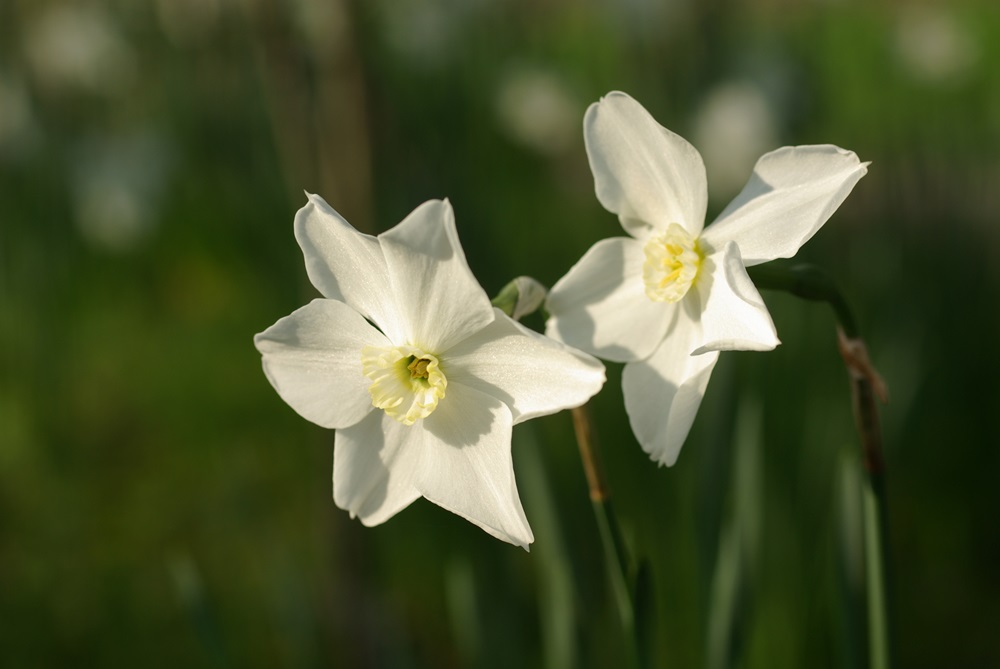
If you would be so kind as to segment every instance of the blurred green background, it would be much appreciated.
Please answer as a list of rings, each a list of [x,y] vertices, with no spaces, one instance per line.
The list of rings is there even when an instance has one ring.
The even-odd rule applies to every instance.
[[[799,257],[828,267],[854,303],[873,359],[890,384],[891,402],[885,409],[896,659],[905,667],[1000,667],[1000,538],[997,494],[1000,355],[1000,15],[993,0],[959,2],[552,0],[92,0],[0,0],[0,665],[14,667],[403,667],[614,666],[623,649],[568,414],[533,421],[515,430],[513,449],[521,496],[537,540],[528,554],[421,500],[379,528],[366,529],[332,505],[332,433],[305,422],[280,400],[265,380],[251,337],[313,297],[291,224],[306,190],[321,194],[362,231],[386,230],[426,198],[450,197],[470,264],[489,294],[520,273],[551,285],[598,239],[623,233],[595,199],[580,128],[585,107],[611,89],[625,90],[704,153],[710,181],[710,219],[738,192],[759,154],[785,144],[837,143],[872,161],[868,176]],[[617,364],[593,406],[614,501],[633,554],[652,566],[650,626],[660,667],[865,667],[858,449],[831,313],[823,306],[767,293],[783,345],[774,352],[723,354],[692,434],[675,468],[657,469],[638,448],[625,422]]]

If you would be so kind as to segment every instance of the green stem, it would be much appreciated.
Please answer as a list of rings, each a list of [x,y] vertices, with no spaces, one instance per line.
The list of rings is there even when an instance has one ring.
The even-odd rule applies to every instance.
[[[792,266],[773,263],[747,268],[748,274],[758,288],[783,291],[811,301],[820,301],[828,303],[833,309],[841,327],[850,338],[858,338],[858,331],[853,314],[832,278],[823,270],[817,266],[808,264],[800,264]]]
[[[866,562],[870,666],[874,669],[891,669],[893,656],[890,631],[889,590],[891,575],[888,548],[888,517],[885,484],[885,471],[879,415],[876,399],[887,402],[888,393],[885,384],[870,361],[851,309],[830,276],[818,266],[773,264],[748,268],[748,274],[759,288],[781,290],[805,299],[826,302],[832,307],[838,321],[838,346],[850,376],[853,413],[862,448],[868,483],[864,495],[865,558]]]
[[[629,664],[634,667],[646,666],[642,663],[636,628],[635,607],[629,558],[611,502],[611,497],[596,450],[596,438],[588,409],[585,405],[572,410],[574,428],[583,466],[588,483],[589,491],[602,543],[606,566],[630,659]]]
[[[869,658],[871,669],[888,669],[892,666],[887,595],[888,589],[888,561],[884,550],[887,545],[884,488],[873,481],[865,491],[864,506],[865,551],[866,572],[868,577]]]

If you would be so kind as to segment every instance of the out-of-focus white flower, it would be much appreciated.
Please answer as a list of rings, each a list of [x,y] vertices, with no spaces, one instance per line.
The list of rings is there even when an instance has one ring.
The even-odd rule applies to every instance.
[[[48,9],[34,22],[28,26],[25,38],[27,57],[35,75],[44,86],[52,88],[74,88],[97,92],[115,92],[130,82],[134,73],[134,60],[132,51],[112,20],[105,12],[94,6],[73,4],[65,4]]]
[[[466,3],[458,3],[448,7],[438,0],[413,0],[401,3],[394,0],[384,0],[374,5],[375,14],[382,24],[379,32],[384,38],[388,47],[398,55],[407,66],[426,71],[433,71],[442,67],[454,54],[461,32],[462,15],[467,11]]]
[[[381,524],[421,496],[463,517],[497,538],[526,548],[534,540],[517,494],[511,458],[511,428],[515,423],[582,404],[602,387],[605,368],[595,359],[527,329],[494,308],[470,271],[456,233],[451,205],[446,201],[427,201],[396,226],[375,238],[356,231],[318,196],[309,196],[309,203],[296,215],[295,230],[312,284],[324,295],[254,337],[268,379],[283,399],[306,419],[334,430],[334,501],[368,526]]]
[[[631,426],[642,447],[660,464],[673,464],[688,433],[720,350],[769,350],[779,344],[771,318],[745,268],[777,258],[790,257],[824,224],[867,170],[854,153],[829,145],[786,147],[761,156],[745,188],[712,225],[703,230],[707,201],[705,168],[697,151],[682,138],[660,126],[641,105],[625,94],[613,92],[589,108],[584,121],[586,145],[600,203],[618,217],[629,237],[599,241],[550,291],[547,304],[551,317],[546,327],[549,335],[606,359],[624,362],[623,389]]]
[[[526,146],[544,154],[559,154],[571,146],[578,136],[574,127],[583,106],[576,101],[564,82],[552,74],[540,70],[514,69],[503,79],[498,90],[496,104],[498,117],[505,131],[515,139]]]
[[[896,53],[902,66],[912,78],[933,83],[945,82],[963,76],[979,59],[979,49],[972,36],[945,8],[932,9],[927,6],[916,9],[906,9],[900,16],[896,26]]]
[[[36,143],[40,131],[34,115],[26,88],[20,79],[0,73],[0,162],[28,151]]]
[[[693,130],[693,143],[698,146],[705,163],[706,169],[711,178],[708,182],[709,197],[719,198],[734,192],[742,186],[748,173],[760,155],[778,142],[778,125],[775,113],[770,102],[762,89],[750,81],[729,81],[712,88],[697,110]]]
[[[379,28],[373,32],[384,41],[385,45],[405,67],[429,73],[449,68],[457,60],[467,60],[470,55],[466,41],[487,21],[493,20],[497,9],[503,5],[503,0],[464,0],[460,2],[445,0],[371,0],[367,3]]]
[[[112,252],[127,252],[139,247],[149,236],[155,227],[158,217],[157,209],[167,180],[171,159],[165,142],[154,134],[144,132],[126,136],[91,138],[81,143],[75,150],[71,177],[72,199],[77,226],[82,236],[91,244]]]
[[[313,55],[318,57],[334,55],[339,56],[351,43],[351,21],[348,15],[348,3],[341,1],[317,2],[313,0],[295,0],[291,4],[292,15],[298,33]]]

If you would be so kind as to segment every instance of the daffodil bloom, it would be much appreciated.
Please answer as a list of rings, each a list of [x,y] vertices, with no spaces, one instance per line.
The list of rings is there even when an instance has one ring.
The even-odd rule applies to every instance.
[[[772,320],[745,268],[774,259],[791,257],[826,222],[867,170],[854,153],[831,145],[784,147],[760,157],[745,188],[709,227],[704,227],[707,199],[705,167],[698,152],[682,138],[660,126],[638,102],[617,91],[589,107],[584,122],[586,147],[600,203],[617,216],[630,237],[605,239],[594,245],[549,292],[547,334],[603,358],[626,363],[622,380],[626,409],[637,440],[655,461],[672,466],[690,429],[721,350],[771,350],[779,343]]]
[[[369,526],[380,524],[421,496],[463,517],[498,538],[526,548],[534,540],[517,494],[511,457],[511,427],[525,420],[582,404],[602,387],[605,369],[597,359],[529,330],[495,309],[469,269],[456,232],[451,205],[446,201],[426,201],[395,227],[376,237],[359,233],[318,196],[312,196],[295,218],[295,234],[304,254],[309,279],[323,296],[278,321],[255,338],[266,376],[281,397],[304,418],[335,431],[333,485],[335,503]]]

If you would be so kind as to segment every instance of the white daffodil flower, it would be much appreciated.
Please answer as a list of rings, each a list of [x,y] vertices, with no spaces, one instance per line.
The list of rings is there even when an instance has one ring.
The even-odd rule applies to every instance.
[[[583,404],[600,389],[604,381],[604,366],[594,358],[527,329],[494,308],[469,268],[458,239],[449,201],[426,201],[395,227],[376,237],[359,233],[318,196],[312,195],[295,218],[295,235],[304,253],[309,279],[325,298],[312,301],[254,337],[266,376],[281,397],[305,419],[334,430],[334,502],[369,526],[380,524],[421,496],[463,517],[498,538],[526,548],[534,539],[518,497],[511,460],[511,426],[526,420]]]
[[[789,258],[818,231],[868,170],[854,153],[831,145],[785,147],[761,156],[745,188],[710,226],[704,227],[707,198],[705,169],[700,154],[682,138],[659,125],[641,105],[624,93],[614,92],[589,107],[584,120],[586,147],[600,203],[619,218],[629,237],[605,239],[593,246],[549,292],[547,335],[606,359],[626,363],[622,381],[626,408],[635,437],[656,462],[673,465],[692,423],[721,350],[771,350],[779,343],[770,315],[745,268],[777,258]]]

